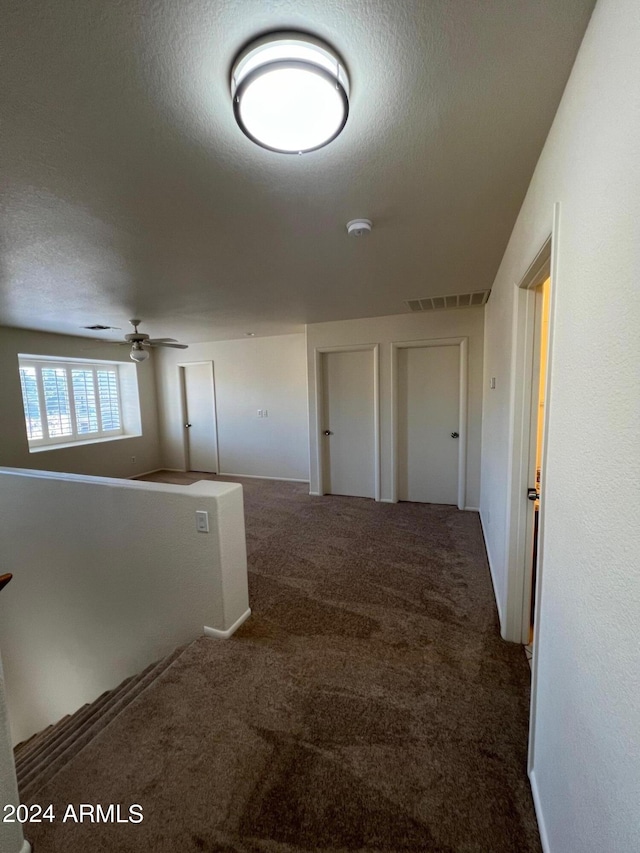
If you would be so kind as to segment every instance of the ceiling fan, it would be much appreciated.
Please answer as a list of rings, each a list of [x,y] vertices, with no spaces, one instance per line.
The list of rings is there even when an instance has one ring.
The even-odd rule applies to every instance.
[[[187,345],[179,343],[174,339],[168,338],[159,338],[151,339],[147,334],[138,332],[138,327],[142,320],[133,317],[130,322],[133,327],[134,331],[124,336],[125,340],[122,342],[113,342],[122,345],[131,345],[130,358],[138,363],[145,361],[149,356],[148,349],[158,347],[167,347],[183,349],[189,348]]]

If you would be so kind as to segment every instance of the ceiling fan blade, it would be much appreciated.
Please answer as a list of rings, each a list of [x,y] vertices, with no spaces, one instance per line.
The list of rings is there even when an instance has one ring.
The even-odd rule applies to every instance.
[[[145,345],[153,347],[168,347],[175,348],[184,349],[188,348],[188,345],[178,343],[174,343],[158,341],[146,341]]]
[[[152,344],[163,343],[168,342],[177,343],[177,340],[172,338],[168,338],[164,337],[166,338],[159,338],[149,339],[148,338],[147,343]]]

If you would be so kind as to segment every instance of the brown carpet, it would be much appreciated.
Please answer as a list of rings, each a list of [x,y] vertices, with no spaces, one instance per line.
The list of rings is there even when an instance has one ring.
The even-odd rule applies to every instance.
[[[187,853],[191,851],[411,851],[446,853],[538,853],[540,846],[526,772],[529,671],[522,649],[500,640],[478,516],[442,506],[410,504],[389,505],[356,498],[309,498],[306,485],[244,480],[252,617],[230,641],[197,640],[31,800],[56,806],[57,822],[27,825],[25,834],[36,843],[35,853]],[[67,803],[110,804],[142,804],[145,821],[134,825],[61,822]],[[184,483],[183,476],[169,474],[149,478]]]

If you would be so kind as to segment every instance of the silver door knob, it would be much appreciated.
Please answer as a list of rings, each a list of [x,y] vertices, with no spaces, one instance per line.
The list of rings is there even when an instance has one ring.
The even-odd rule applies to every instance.
[[[189,428],[193,425],[190,423],[186,423],[185,426],[185,428]]]
[[[324,430],[324,435],[327,436],[333,435],[333,432],[329,430]]]
[[[455,439],[456,439],[459,437],[459,433],[454,431],[455,432],[451,432],[451,437]]]

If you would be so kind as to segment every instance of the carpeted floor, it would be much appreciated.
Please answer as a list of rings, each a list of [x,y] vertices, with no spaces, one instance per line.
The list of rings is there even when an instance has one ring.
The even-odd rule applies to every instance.
[[[357,498],[309,498],[306,485],[244,479],[252,617],[229,641],[198,640],[32,800],[55,805],[57,822],[27,825],[25,834],[36,843],[35,853],[188,853],[197,851],[289,853],[293,851],[430,851],[444,853],[537,853],[541,850],[526,772],[526,753],[530,672],[521,648],[501,641],[478,517],[449,507],[413,504],[388,505]],[[123,816],[133,802],[143,806],[144,822],[101,825],[60,821],[67,803],[121,803]],[[185,483],[184,476],[168,473],[148,478]]]

